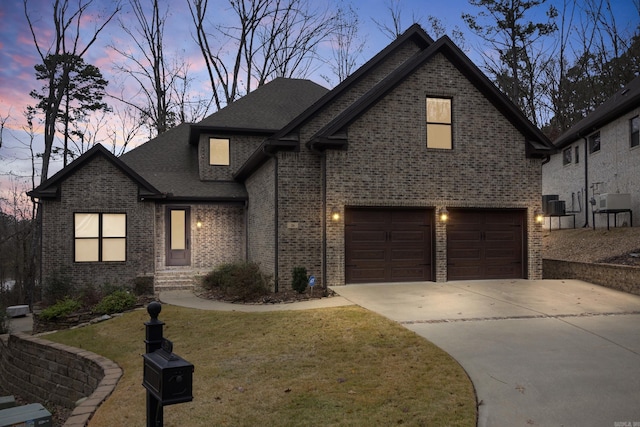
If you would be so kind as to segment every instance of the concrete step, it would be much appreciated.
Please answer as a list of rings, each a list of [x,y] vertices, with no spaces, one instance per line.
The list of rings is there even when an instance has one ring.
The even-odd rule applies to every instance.
[[[162,291],[175,290],[193,290],[195,287],[195,281],[194,277],[196,272],[189,270],[167,270],[155,272],[154,280],[154,292],[157,293]]]

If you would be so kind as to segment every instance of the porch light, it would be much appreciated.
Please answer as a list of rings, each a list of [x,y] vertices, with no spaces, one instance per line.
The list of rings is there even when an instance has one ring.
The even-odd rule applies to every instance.
[[[544,216],[540,210],[536,210],[534,214],[535,218],[535,222],[538,224],[542,224],[544,220]]]
[[[333,221],[339,221],[340,219],[340,212],[338,208],[337,207],[333,207],[331,211],[331,217]]]
[[[439,210],[438,215],[440,219],[441,222],[445,222],[445,224],[448,220],[449,213],[445,206]]]
[[[198,229],[202,228],[203,223],[202,222],[200,218],[197,218],[196,222],[196,226]]]

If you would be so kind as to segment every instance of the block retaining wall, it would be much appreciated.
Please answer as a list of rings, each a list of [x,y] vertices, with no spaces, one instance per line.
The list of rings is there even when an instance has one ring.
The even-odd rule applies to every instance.
[[[577,279],[633,294],[640,295],[640,267],[622,265],[604,264],[597,264],[565,261],[548,259],[543,259],[543,275],[544,279]]]
[[[49,402],[72,409],[72,413],[65,423],[63,427],[77,427],[86,426],[89,420],[99,406],[113,391],[122,374],[121,368],[110,360],[91,352],[20,333],[0,336],[0,375],[5,389],[10,392],[39,403]]]

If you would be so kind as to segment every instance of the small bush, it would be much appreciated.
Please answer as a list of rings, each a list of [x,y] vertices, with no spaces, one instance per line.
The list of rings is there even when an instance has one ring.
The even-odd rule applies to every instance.
[[[134,278],[134,291],[135,295],[139,296],[146,295],[154,295],[154,288],[153,277],[146,276],[142,277],[143,276]]]
[[[93,311],[97,314],[112,314],[126,311],[134,308],[136,304],[136,300],[135,296],[125,290],[117,290],[106,296],[94,307]]]
[[[305,267],[294,267],[292,274],[292,288],[299,293],[303,293],[307,289],[308,281],[307,271]]]
[[[204,288],[221,292],[226,297],[238,301],[248,301],[270,293],[270,276],[263,274],[260,270],[258,265],[254,263],[244,262],[223,264],[205,276],[202,283]]]
[[[4,304],[0,302],[0,335],[9,333],[10,321],[8,314],[7,316],[6,308]]]
[[[77,311],[82,308],[82,304],[78,301],[74,299],[68,297],[58,301],[53,305],[44,309],[39,313],[39,317],[45,321],[49,321],[64,317]]]
[[[54,304],[72,295],[73,289],[71,278],[65,270],[62,269],[55,271],[44,280],[43,294],[44,302],[47,304]]]

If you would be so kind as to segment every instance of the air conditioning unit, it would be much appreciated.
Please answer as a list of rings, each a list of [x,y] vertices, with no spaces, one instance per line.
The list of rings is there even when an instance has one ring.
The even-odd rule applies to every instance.
[[[542,204],[543,214],[548,215],[550,214],[549,209],[549,203],[554,200],[559,200],[559,195],[543,195],[542,198]]]
[[[565,215],[565,201],[556,200],[552,200],[548,202],[548,210],[547,214],[551,216],[560,216]]]
[[[608,193],[604,193],[596,196],[596,206],[595,204],[596,211],[623,210],[627,210],[631,209],[631,201],[630,194]]]

